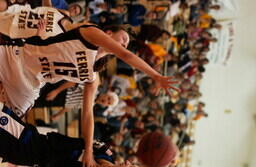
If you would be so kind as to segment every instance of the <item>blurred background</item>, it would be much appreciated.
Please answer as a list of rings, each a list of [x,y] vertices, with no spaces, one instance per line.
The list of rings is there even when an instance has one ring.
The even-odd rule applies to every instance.
[[[162,93],[156,97],[152,92],[154,85],[153,80],[109,54],[105,69],[100,73],[101,81],[94,107],[95,127],[95,140],[103,141],[112,147],[116,163],[129,160],[134,164],[139,164],[138,160],[135,155],[139,140],[145,133],[153,131],[160,131],[169,136],[170,140],[178,146],[180,154],[170,166],[187,167],[256,167],[256,60],[256,35],[255,31],[256,23],[255,1],[251,0],[88,0],[84,1],[62,0],[52,0],[53,7],[68,11],[73,22],[87,22],[95,24],[102,28],[111,25],[122,25],[129,33],[131,41],[127,48],[143,59],[155,69],[164,75],[173,76],[180,82],[176,86],[182,91],[178,92],[172,91],[171,97]],[[46,133],[50,131],[55,131],[73,137],[81,137],[81,122],[82,98],[83,85],[69,83],[62,81],[54,85],[48,84],[42,89],[41,94],[34,107],[25,118],[26,122],[36,125],[41,133]],[[34,0],[15,0],[10,3],[29,3],[34,7],[40,6],[41,2]],[[68,89],[63,89],[63,85],[67,85]]]

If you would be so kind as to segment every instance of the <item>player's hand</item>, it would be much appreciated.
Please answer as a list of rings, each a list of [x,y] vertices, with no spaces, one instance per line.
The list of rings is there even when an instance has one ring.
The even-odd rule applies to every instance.
[[[177,84],[180,82],[176,80],[169,76],[162,76],[160,75],[158,76],[154,78],[153,78],[155,82],[154,92],[156,96],[159,95],[160,90],[163,89],[165,93],[167,93],[170,97],[171,95],[171,91],[170,91],[171,89],[176,91],[178,92],[181,90],[173,85],[176,84]]]
[[[84,167],[97,167],[97,165],[93,157],[92,152],[87,153],[85,152],[84,151],[83,160],[82,158],[83,166]]]
[[[46,29],[47,21],[46,19],[39,19],[37,26],[38,26],[37,35],[39,36],[43,36],[43,34],[44,34]]]
[[[54,90],[52,91],[51,92],[47,94],[46,99],[47,101],[51,101],[55,99],[58,94],[58,91]]]

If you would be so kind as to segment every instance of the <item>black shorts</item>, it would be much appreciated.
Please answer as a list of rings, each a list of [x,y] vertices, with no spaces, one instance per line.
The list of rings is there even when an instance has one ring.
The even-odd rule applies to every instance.
[[[49,133],[46,135],[42,135],[38,133],[37,129],[33,126],[25,123],[14,113],[5,106],[0,112],[0,155],[3,159],[3,161],[12,163],[18,165],[34,166],[35,165],[42,167],[81,167],[82,163],[77,161],[77,160],[81,154],[84,147],[84,143],[83,139],[77,138],[72,138],[56,133]]]

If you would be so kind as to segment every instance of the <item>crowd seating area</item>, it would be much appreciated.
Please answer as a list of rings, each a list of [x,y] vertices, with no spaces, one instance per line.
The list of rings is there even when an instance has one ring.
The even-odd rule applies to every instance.
[[[185,156],[183,150],[187,147],[196,144],[189,132],[192,123],[208,116],[204,109],[205,103],[201,101],[200,82],[203,78],[205,67],[209,62],[207,55],[210,49],[210,45],[218,40],[211,33],[211,29],[221,30],[221,25],[209,14],[209,10],[219,10],[220,6],[216,4],[216,0],[88,0],[84,1],[60,0],[52,0],[53,7],[68,10],[73,22],[86,22],[95,24],[103,29],[110,25],[122,25],[129,33],[131,39],[128,49],[144,60],[162,74],[175,77],[180,83],[176,85],[181,91],[172,91],[170,96],[161,92],[157,97],[153,94],[155,86],[152,79],[110,55],[105,70],[100,73],[101,81],[94,107],[95,127],[95,139],[108,143],[112,148],[116,162],[123,162],[128,159],[134,164],[138,164],[138,160],[135,155],[139,140],[146,132],[155,131],[160,131],[166,134],[180,149],[180,154],[173,166],[179,166],[179,161]],[[62,81],[54,85],[47,84],[42,90],[41,95],[31,112],[26,118],[27,122],[43,127],[54,128],[68,135],[78,137],[80,136],[80,118],[82,107],[82,95],[83,85],[74,84],[64,91],[57,89],[66,82]],[[29,3],[36,8],[40,3],[36,0],[10,0],[10,3]]]

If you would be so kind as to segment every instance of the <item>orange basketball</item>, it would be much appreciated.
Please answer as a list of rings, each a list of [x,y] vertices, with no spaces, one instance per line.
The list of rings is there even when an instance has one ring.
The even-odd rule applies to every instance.
[[[142,137],[142,138],[139,144],[137,152],[137,156],[141,162],[149,167],[163,167],[171,163],[175,158],[178,150],[177,149],[176,145],[173,144],[169,138],[162,133],[160,132],[151,132]]]

